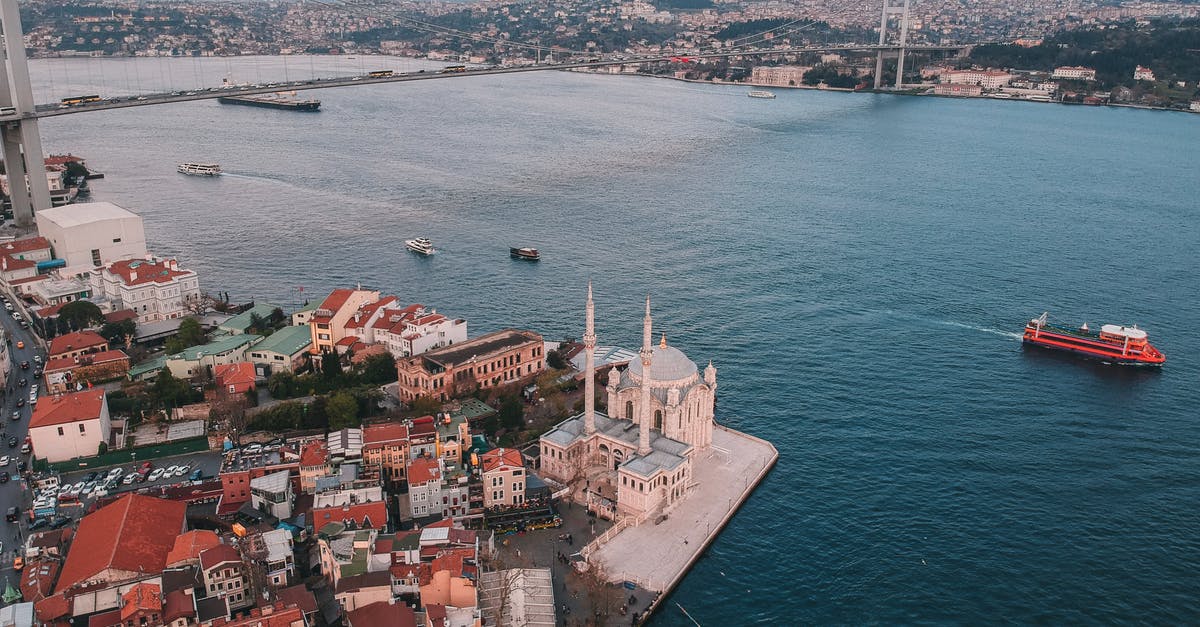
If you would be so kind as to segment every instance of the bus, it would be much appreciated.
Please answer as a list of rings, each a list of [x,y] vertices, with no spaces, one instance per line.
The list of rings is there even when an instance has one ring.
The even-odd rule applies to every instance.
[[[449,66],[442,69],[440,73],[457,73],[466,72],[467,70],[466,66],[462,65],[457,65],[455,66]]]
[[[560,527],[563,523],[561,518],[550,504],[541,506],[521,507],[501,510],[489,511],[484,512],[484,526],[500,535],[534,530]]]
[[[390,70],[380,70],[369,72],[368,76],[371,78],[377,78],[390,77],[394,75],[394,71]]]
[[[62,106],[72,106],[80,104],[100,101],[101,99],[99,95],[88,95],[84,96],[80,96],[64,98],[60,101]]]

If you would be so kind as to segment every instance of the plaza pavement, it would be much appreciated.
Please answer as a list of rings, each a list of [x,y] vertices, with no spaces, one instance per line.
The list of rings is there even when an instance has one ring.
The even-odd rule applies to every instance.
[[[713,446],[693,463],[695,488],[669,512],[667,519],[657,524],[652,520],[645,521],[641,526],[626,528],[593,554],[590,561],[600,560],[613,582],[634,581],[644,588],[661,592],[667,591],[680,579],[692,562],[728,520],[765,474],[778,456],[776,449],[768,442],[718,426],[713,432]]]

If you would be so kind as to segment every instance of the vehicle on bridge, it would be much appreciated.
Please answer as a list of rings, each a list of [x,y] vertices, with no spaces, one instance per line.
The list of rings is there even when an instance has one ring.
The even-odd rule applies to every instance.
[[[60,107],[68,107],[86,103],[97,102],[101,101],[101,97],[98,95],[87,95],[83,96],[79,96],[64,98],[61,101]]]
[[[467,70],[466,65],[458,65],[454,66],[449,66],[442,69],[440,72],[444,74],[449,73],[457,73],[466,72]]]
[[[377,78],[390,77],[395,75],[394,71],[390,70],[378,70],[369,72],[368,76],[371,78]]]

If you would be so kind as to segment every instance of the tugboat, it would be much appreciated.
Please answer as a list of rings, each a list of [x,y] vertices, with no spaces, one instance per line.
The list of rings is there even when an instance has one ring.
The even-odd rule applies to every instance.
[[[510,248],[510,257],[523,260],[536,261],[540,259],[540,255],[537,249],[525,247],[526,248]]]
[[[1039,317],[1031,320],[1024,329],[1023,343],[1058,350],[1069,351],[1115,364],[1128,365],[1160,366],[1165,362],[1166,356],[1149,343],[1146,331],[1137,327],[1108,324],[1102,326],[1099,332],[1092,332],[1085,323],[1078,330],[1049,324],[1047,320],[1048,314],[1044,313]]]
[[[424,237],[420,237],[410,240],[405,240],[405,245],[409,250],[425,256],[431,255],[436,252],[430,240]]]
[[[221,174],[221,167],[217,164],[189,163],[182,163],[177,166],[177,171],[184,174],[204,176],[215,176]]]

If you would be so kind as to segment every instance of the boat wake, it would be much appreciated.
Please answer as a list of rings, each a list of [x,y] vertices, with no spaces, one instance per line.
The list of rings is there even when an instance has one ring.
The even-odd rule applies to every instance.
[[[982,332],[988,333],[1017,340],[1021,340],[1023,335],[1020,333],[999,329],[967,324],[951,321],[946,321],[934,320],[933,322],[940,325]]]

